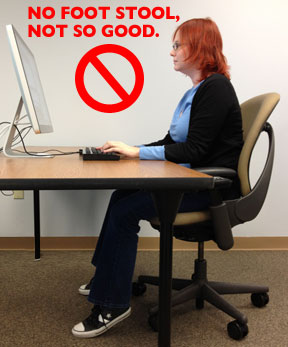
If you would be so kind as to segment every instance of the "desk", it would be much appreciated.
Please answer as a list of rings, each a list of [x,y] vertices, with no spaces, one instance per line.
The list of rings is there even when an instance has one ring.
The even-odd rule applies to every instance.
[[[170,347],[171,293],[172,265],[172,225],[184,192],[188,190],[210,190],[214,188],[214,178],[167,161],[124,160],[107,162],[103,161],[83,161],[77,154],[68,156],[59,156],[51,159],[45,158],[7,158],[0,154],[0,190],[33,190],[37,192],[41,190],[64,190],[87,189],[140,189],[152,192],[161,224],[160,235],[160,259],[159,274],[160,278],[159,295],[159,323],[158,346],[165,347]],[[64,151],[76,151],[76,148],[60,147]],[[29,148],[30,151],[44,151],[46,148]]]

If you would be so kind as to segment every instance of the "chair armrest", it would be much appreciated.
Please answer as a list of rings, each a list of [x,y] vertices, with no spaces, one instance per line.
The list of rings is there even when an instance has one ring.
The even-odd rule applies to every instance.
[[[229,168],[221,167],[201,167],[199,168],[193,168],[194,170],[207,174],[211,176],[219,176],[225,178],[232,178],[237,177],[237,171],[234,170]]]
[[[229,168],[221,167],[202,167],[198,168],[192,168],[195,170],[209,175],[214,177],[215,188],[218,189],[222,189],[229,188],[232,184],[232,178],[237,177],[237,172],[234,170]]]

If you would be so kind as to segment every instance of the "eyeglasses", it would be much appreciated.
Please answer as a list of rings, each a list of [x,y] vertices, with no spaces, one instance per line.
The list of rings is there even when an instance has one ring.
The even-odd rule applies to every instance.
[[[179,50],[178,49],[181,45],[182,44],[178,42],[174,42],[172,46],[173,50],[175,51]]]

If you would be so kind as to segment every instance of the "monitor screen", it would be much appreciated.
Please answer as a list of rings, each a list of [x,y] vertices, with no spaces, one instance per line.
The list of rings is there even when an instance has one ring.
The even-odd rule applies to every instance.
[[[6,27],[13,63],[17,77],[24,105],[32,126],[35,133],[45,133],[52,132],[53,130],[48,110],[37,67],[34,57],[32,53],[19,34],[12,25],[7,25]]]

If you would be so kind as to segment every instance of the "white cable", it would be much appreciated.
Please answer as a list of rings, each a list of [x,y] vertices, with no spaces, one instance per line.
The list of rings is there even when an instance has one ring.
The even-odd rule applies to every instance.
[[[10,126],[11,125],[8,125],[4,127],[0,132],[0,138],[6,134]]]
[[[20,123],[20,121],[21,121],[27,117],[29,116],[27,114],[19,118],[17,122],[14,122],[14,125],[17,126],[31,126],[31,128],[27,130],[25,135],[21,138],[24,139],[25,137],[30,131],[32,127],[30,122],[28,123]],[[9,129],[11,125],[11,122],[6,122],[9,123],[5,127],[1,129],[0,134],[0,139],[6,134]],[[12,143],[16,141],[20,137],[18,132],[18,134],[15,134],[14,138],[12,142]],[[21,139],[20,142],[15,143],[11,146],[14,146],[23,141]],[[4,147],[1,147],[0,152],[2,152],[3,148]]]
[[[5,193],[6,191],[1,190],[1,192],[4,196],[8,197],[9,196],[13,196],[14,195],[14,191],[11,190],[12,194]],[[9,191],[8,190],[8,192],[9,192]]]
[[[27,114],[19,118],[17,122],[16,123],[16,124],[20,123],[18,122],[26,118],[27,117],[29,116]]]
[[[21,138],[18,142],[14,143],[14,141],[19,140],[17,139],[21,136],[18,136],[19,134],[15,136],[13,140],[13,144],[12,147],[14,147],[20,143],[22,143],[22,140],[28,135],[32,128],[32,126],[29,126],[31,127],[27,129],[26,127],[25,131],[26,129],[26,132],[23,136],[22,133],[23,130],[24,132],[24,129],[20,131],[20,132],[22,136],[22,139]]]

